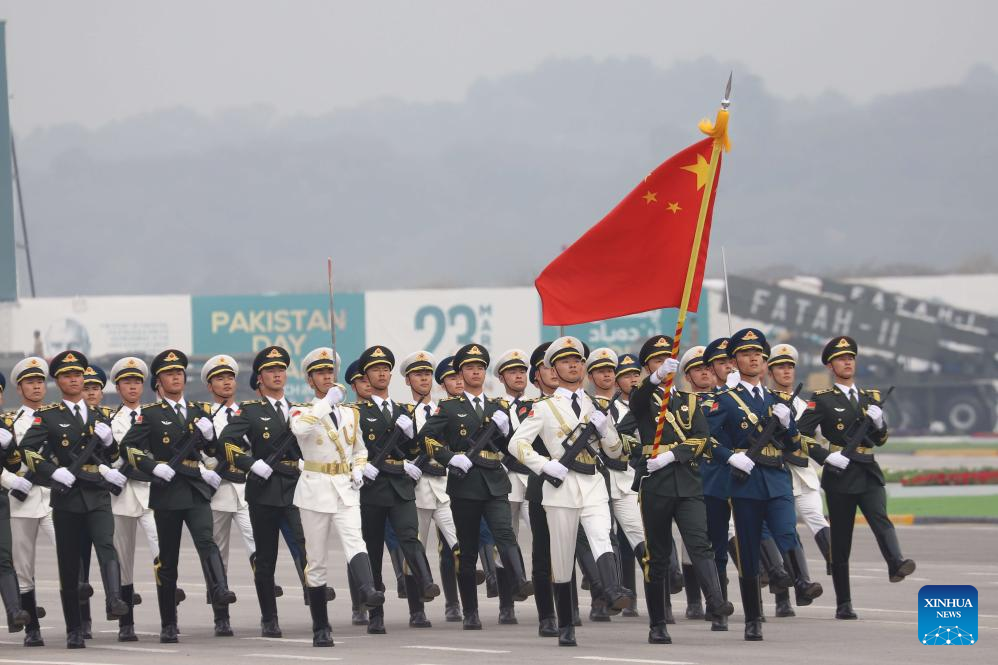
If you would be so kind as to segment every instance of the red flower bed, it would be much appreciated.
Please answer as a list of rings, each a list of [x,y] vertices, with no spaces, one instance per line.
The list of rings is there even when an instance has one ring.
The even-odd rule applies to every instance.
[[[944,472],[933,472],[916,474],[902,478],[900,483],[905,486],[965,485],[998,484],[998,470],[990,469],[989,470]]]

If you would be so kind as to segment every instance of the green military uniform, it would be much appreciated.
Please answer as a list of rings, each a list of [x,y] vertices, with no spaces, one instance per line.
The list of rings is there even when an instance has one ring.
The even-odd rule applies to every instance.
[[[219,461],[224,460],[248,474],[245,492],[256,548],[254,579],[261,612],[261,635],[267,637],[281,637],[276,600],[275,576],[279,537],[284,524],[292,535],[289,545],[304,590],[305,586],[304,571],[306,546],[298,508],[292,503],[299,474],[299,462],[302,457],[297,441],[290,429],[290,403],[283,397],[243,401],[238,411],[230,417],[220,436]],[[271,346],[260,351],[253,361],[252,378],[258,382],[261,370],[269,368],[286,369],[290,363],[290,355],[283,347]],[[273,454],[289,439],[279,460],[271,460]]]
[[[500,462],[508,452],[508,435],[496,429],[489,444],[471,460],[472,464],[464,473],[451,469],[448,475],[447,492],[449,496],[461,554],[458,569],[458,584],[467,629],[480,629],[475,572],[479,549],[480,522],[484,518],[493,535],[499,555],[514,591],[514,600],[524,600],[533,593],[533,584],[526,578],[522,556],[513,531],[508,497],[512,485]],[[496,413],[501,412],[509,423],[508,412],[509,404],[503,399],[466,394],[441,400],[436,413],[428,419],[420,435],[426,450],[440,463],[447,467],[458,454],[467,461],[465,454],[482,431],[489,427]],[[467,344],[454,355],[453,366],[459,374],[464,365],[472,363],[489,364],[488,352],[483,345]]]
[[[826,493],[830,528],[830,558],[837,603],[836,619],[856,619],[856,614],[852,611],[848,564],[857,507],[863,512],[887,563],[890,582],[899,582],[915,571],[915,562],[903,557],[895,529],[887,514],[884,475],[874,456],[875,447],[883,446],[889,437],[886,421],[881,420],[880,427],[872,426],[866,439],[853,451],[846,455],[849,464],[843,469],[835,468],[828,458],[834,454],[843,455],[852,427],[868,417],[871,407],[879,408],[881,397],[879,390],[859,390],[852,385],[845,392],[837,385],[831,389],[815,392],[808,402],[808,408],[799,419],[798,428],[808,447],[809,455],[824,466],[821,484]],[[841,336],[828,341],[822,353],[822,363],[829,365],[834,358],[858,354],[858,345],[851,337]],[[818,428],[829,443],[827,450],[813,441]]]
[[[365,469],[365,484],[360,490],[362,533],[370,559],[375,581],[379,588],[384,588],[382,580],[382,564],[385,542],[385,525],[388,521],[396,535],[405,560],[413,574],[416,586],[424,601],[431,600],[441,592],[434,582],[423,545],[418,538],[418,516],[415,501],[415,481],[405,471],[406,463],[418,457],[420,450],[415,441],[402,432],[398,421],[403,417],[414,424],[414,405],[401,404],[372,395],[371,399],[359,400],[355,406],[358,410],[361,433],[368,450],[368,463]],[[363,373],[379,365],[394,369],[394,354],[384,346],[374,346],[365,350],[358,360],[358,369]],[[384,633],[384,606],[370,608],[368,633],[377,634]],[[393,438],[396,444],[377,466],[374,462]]]
[[[95,407],[86,407],[81,397],[71,411],[64,401],[37,409],[34,422],[19,443],[28,469],[45,481],[54,480],[50,503],[53,511],[63,612],[67,629],[67,647],[84,648],[78,581],[80,574],[82,547],[89,538],[96,550],[104,581],[109,614],[118,618],[129,611],[121,596],[119,563],[113,545],[114,524],[110,504],[109,485],[101,477],[108,469],[103,462],[114,462],[118,456],[118,449],[112,437],[106,442],[103,438],[93,449],[99,453],[79,465],[76,461],[93,437],[102,438],[94,432],[100,422],[110,431],[105,415]],[[75,351],[65,351],[53,357],[49,370],[51,377],[57,378],[62,374],[83,373],[88,364],[84,355]],[[68,488],[62,481],[74,476]],[[75,475],[67,470],[75,464],[77,469]]]
[[[22,607],[17,577],[12,558],[12,538],[10,526],[10,507],[6,489],[0,489],[0,592],[6,612],[9,632],[18,632],[32,620],[32,616]],[[13,422],[15,418],[13,413],[0,413],[0,431],[5,432],[6,446],[0,453],[5,468],[11,473],[17,473],[21,465],[21,457],[14,440]],[[0,395],[5,387],[6,379],[0,372]]]
[[[637,437],[631,449],[630,463],[635,469],[634,487],[639,493],[639,503],[646,536],[645,550],[639,558],[644,571],[646,600],[648,607],[651,643],[671,643],[666,627],[666,603],[669,591],[665,585],[673,552],[672,523],[676,522],[707,602],[707,613],[716,616],[729,616],[734,607],[724,598],[707,530],[707,521],[699,463],[710,442],[709,426],[697,394],[675,391],[670,395],[659,445],[655,446],[657,428],[665,394],[662,386],[649,375],[632,393],[629,402],[630,411],[617,426],[625,438]],[[643,365],[661,348],[672,348],[671,340],[666,336],[656,336],[646,342],[639,355]],[[650,471],[649,462],[663,455],[670,455],[674,460]],[[663,339],[671,343],[660,344]]]
[[[205,440],[197,424],[203,418],[211,420],[211,408],[207,403],[183,400],[172,402],[165,398],[159,402],[142,405],[140,414],[121,442],[128,465],[156,478],[151,484],[149,506],[153,509],[160,549],[159,562],[156,572],[157,594],[161,619],[160,642],[171,643],[178,641],[176,598],[179,555],[183,524],[186,524],[198,553],[213,604],[226,605],[235,602],[235,594],[228,589],[226,574],[219,550],[213,540],[210,501],[213,491],[206,478],[215,477],[211,471],[202,472],[199,467],[200,449],[213,450],[214,442]],[[158,375],[164,371],[187,368],[187,358],[181,351],[171,349],[160,353],[151,362],[151,382],[155,390]],[[186,456],[176,464],[171,475],[169,464],[192,437],[196,440]]]

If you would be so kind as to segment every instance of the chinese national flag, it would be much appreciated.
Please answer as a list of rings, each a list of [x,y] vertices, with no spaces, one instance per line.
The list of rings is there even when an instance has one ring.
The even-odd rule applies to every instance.
[[[651,173],[607,215],[546,267],[534,282],[542,301],[544,325],[568,325],[606,319],[656,309],[680,306],[699,213],[707,179],[714,139],[707,138],[674,155]],[[704,227],[689,305],[690,312],[697,310],[707,252],[713,203],[721,167],[718,163]]]

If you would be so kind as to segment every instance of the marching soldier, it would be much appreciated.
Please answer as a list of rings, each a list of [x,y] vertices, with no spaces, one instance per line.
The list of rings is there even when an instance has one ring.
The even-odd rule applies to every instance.
[[[634,483],[634,470],[628,462],[634,438],[621,436],[622,451],[619,459],[614,459],[602,453],[598,456],[607,478],[610,497],[611,514],[614,521],[624,534],[628,551],[635,553],[631,558],[643,559],[645,549],[645,533],[638,503],[638,494],[632,487]],[[628,407],[619,403],[619,394],[616,390],[616,372],[619,359],[614,351],[606,347],[593,349],[586,362],[586,371],[594,390],[594,402],[608,414],[615,428],[620,421],[621,407]],[[625,587],[636,591],[633,561],[628,569],[622,566],[622,578]],[[636,616],[636,597],[630,606],[624,609],[631,616]]]
[[[782,400],[761,385],[770,348],[762,332],[750,327],[733,334],[728,345],[728,356],[734,359],[741,380],[735,388],[717,394],[709,411],[710,431],[719,444],[711,451],[715,460],[741,472],[741,480],[737,475],[730,480],[731,502],[737,537],[740,588],[745,615],[745,641],[762,640],[760,587],[758,577],[760,550],[764,524],[768,527],[780,551],[787,552],[798,548],[791,481],[783,457],[801,446],[792,411]],[[751,436],[759,435],[770,418],[778,419],[780,427],[754,459],[747,454]],[[809,580],[805,571],[795,566],[791,571],[802,598],[812,600],[822,594],[821,586]],[[796,559],[789,558],[792,566]]]
[[[415,492],[419,538],[425,549],[429,537],[431,525],[435,525],[439,542],[441,584],[445,597],[445,619],[449,622],[462,621],[461,608],[457,590],[456,561],[459,552],[455,526],[447,493],[446,469],[429,455],[420,455],[422,476],[416,481]],[[400,370],[416,402],[413,418],[415,422],[414,429],[417,436],[437,407],[431,398],[434,375],[434,358],[428,351],[418,351],[407,356],[400,364]],[[406,575],[410,608],[410,626],[417,627],[424,626],[429,627],[412,575]]]
[[[419,449],[414,440],[413,405],[395,403],[389,398],[388,391],[395,362],[393,353],[384,346],[371,346],[361,354],[358,368],[366,377],[372,391],[370,398],[358,401],[361,432],[368,451],[368,461],[361,471],[366,481],[361,491],[361,511],[363,536],[371,562],[376,586],[383,589],[381,573],[386,522],[390,522],[402,548],[406,562],[415,577],[417,595],[424,603],[440,595],[440,590],[433,580],[423,546],[418,537],[418,517],[415,501],[415,483],[422,475],[422,471],[411,461],[417,458]],[[385,634],[383,605],[370,609],[369,634]],[[374,462],[380,456],[380,465]]]
[[[702,484],[699,472],[699,461],[708,444],[709,428],[696,394],[675,390],[667,397],[660,384],[680,366],[671,355],[672,339],[664,334],[646,340],[638,356],[649,374],[631,395],[629,417],[620,426],[621,431],[629,431],[636,425],[641,446],[632,448],[631,458],[635,471],[633,487],[639,490],[641,515],[648,540],[640,558],[645,572],[645,594],[649,617],[649,644],[671,644],[666,622],[666,605],[671,601],[666,584],[671,559],[676,555],[671,526],[675,521],[691,559],[698,585],[706,591],[707,614],[714,618],[725,618],[733,613],[733,605],[724,597],[707,534]],[[657,434],[662,402],[669,399],[660,440]]]
[[[358,360],[354,360],[347,367],[344,377],[353,390],[358,400],[369,398],[371,394],[370,385],[363,374],[359,370]],[[367,606],[360,601],[359,592],[356,582],[350,574],[348,568],[348,581],[351,598],[352,610],[352,625],[368,625]],[[347,405],[352,407],[356,405],[352,403]]]
[[[679,367],[693,393],[698,396],[701,407],[707,396],[715,390],[715,374],[704,362],[705,346],[695,346],[688,349],[680,359]],[[712,622],[712,627],[726,628],[727,617],[715,615],[713,617],[705,615],[699,582],[690,556],[684,544],[680,540],[678,547],[681,560],[683,583],[687,598],[686,618],[693,620],[708,620]],[[726,571],[718,569],[718,577],[723,597],[727,600],[727,586]],[[705,450],[710,450],[709,444]]]
[[[211,497],[212,535],[221,555],[224,567],[228,571],[230,538],[233,522],[238,528],[244,543],[251,569],[255,568],[256,551],[245,493],[246,474],[228,460],[224,450],[215,449],[222,461],[205,452],[201,453],[202,463],[220,476],[220,484]],[[231,416],[240,410],[235,400],[236,382],[239,371],[238,363],[230,356],[222,354],[211,357],[203,365],[200,374],[202,380],[212,397],[212,424],[217,439],[223,432]],[[207,601],[212,604],[214,620],[214,633],[216,637],[233,636],[228,605],[211,603],[210,595]],[[280,596],[284,592],[279,587],[275,587],[275,596]]]
[[[263,399],[243,401],[239,410],[231,415],[219,438],[221,444],[217,450],[221,464],[223,455],[226,463],[248,473],[245,491],[256,549],[254,578],[261,614],[261,637],[282,638],[277,609],[275,577],[279,538],[283,525],[290,531],[293,548],[289,546],[296,569],[303,585],[306,601],[310,603],[304,571],[306,548],[298,509],[293,503],[295,488],[299,478],[300,449],[289,425],[290,404],[284,395],[290,356],[281,346],[268,346],[257,353],[253,361],[252,378]]]
[[[540,476],[532,472],[528,478],[525,498],[528,504],[528,512],[532,538],[531,547],[531,578],[534,585],[534,597],[538,615],[538,636],[543,637],[559,637],[556,614],[551,569],[550,535],[543,503],[543,488],[544,482]],[[551,396],[558,387],[557,375],[553,368],[544,366],[544,356],[552,342],[544,342],[533,350],[530,357],[528,379],[540,392],[542,398]],[[517,421],[521,424],[531,411],[536,400],[522,400],[516,412]],[[542,438],[536,437],[533,443],[535,451],[542,455],[548,454]]]
[[[903,557],[895,529],[887,514],[884,476],[874,456],[874,446],[884,446],[889,435],[880,404],[882,394],[877,390],[857,388],[854,380],[859,345],[849,336],[839,336],[829,341],[823,349],[821,359],[831,373],[834,384],[832,388],[814,393],[800,422],[801,433],[807,437],[814,437],[818,429],[829,444],[828,450],[816,444],[810,447],[811,456],[826,467],[822,475],[822,486],[825,490],[829,513],[832,574],[837,606],[836,619],[857,619],[851,603],[848,559],[850,555],[856,508],[861,509],[874,534],[888,567],[890,582],[899,582],[915,571],[915,561]],[[866,425],[867,418],[870,426],[866,437],[853,449],[847,449],[848,437],[854,427]]]
[[[509,478],[500,465],[510,428],[509,404],[502,399],[485,397],[483,390],[489,358],[488,350],[480,344],[466,344],[454,354],[453,367],[463,380],[465,393],[458,397],[441,400],[437,410],[425,425],[422,438],[426,450],[443,465],[455,468],[448,473],[447,491],[450,497],[461,552],[458,579],[463,609],[465,630],[481,630],[475,576],[480,540],[480,528],[483,518],[494,539],[514,601],[523,601],[533,593],[533,585],[526,577],[522,555],[513,532],[508,496],[511,490]],[[490,437],[481,450],[470,457],[466,454],[478,438],[486,435]],[[497,430],[490,430],[493,422]]]
[[[611,608],[622,609],[630,604],[633,593],[620,585],[617,561],[610,542],[611,524],[608,493],[602,477],[596,475],[594,451],[590,446],[594,444],[612,459],[619,458],[621,450],[620,440],[612,424],[581,388],[584,377],[584,354],[582,342],[573,337],[560,337],[550,345],[544,356],[544,364],[554,369],[560,385],[551,397],[537,401],[514,434],[510,446],[520,461],[536,473],[561,481],[560,487],[550,484],[543,487],[543,504],[550,532],[552,569],[559,631],[559,646],[576,646],[572,616],[571,582],[579,525],[584,528]],[[588,437],[585,442],[588,450],[580,452],[568,467],[558,461],[565,452],[563,441],[573,444],[584,434]],[[550,458],[540,454],[532,446],[539,435]],[[596,433],[588,435],[590,422]]]
[[[368,607],[380,607],[384,602],[384,594],[375,587],[371,564],[362,535],[359,490],[363,483],[362,467],[367,463],[367,450],[360,436],[359,410],[339,405],[344,395],[343,389],[333,382],[338,356],[331,348],[322,347],[312,351],[302,360],[301,370],[316,395],[309,406],[295,406],[291,412],[291,428],[302,452],[303,470],[295,490],[294,503],[298,507],[306,542],[308,562],[306,572],[313,633],[313,647],[332,647],[334,643],[328,619],[326,584],[328,544],[331,527],[335,527],[347,558],[349,573],[357,586],[361,602]]]
[[[142,528],[153,556],[153,571],[159,568],[159,544],[154,515],[149,506],[150,484],[152,477],[138,470],[136,454],[121,446],[124,437],[141,414],[141,400],[144,384],[149,375],[148,367],[142,359],[135,357],[126,357],[118,360],[111,368],[111,377],[121,400],[121,405],[114,413],[111,420],[112,433],[122,453],[115,464],[128,480],[119,495],[111,495],[111,507],[115,525],[114,536],[114,546],[121,566],[122,576],[122,597],[129,607],[129,613],[119,618],[118,642],[138,641],[134,628],[134,606],[141,603],[141,598],[134,590],[134,563],[136,548],[136,533],[138,526]],[[179,601],[181,589],[177,589],[177,596]]]
[[[517,413],[524,399],[528,378],[527,356],[525,351],[518,349],[509,349],[499,356],[494,368],[494,374],[504,386],[505,394],[501,397],[510,405],[507,410],[511,423],[511,429],[515,431],[520,422]],[[512,527],[514,536],[518,540],[521,516],[525,516],[524,508],[527,485],[531,473],[528,468],[507,452],[503,451],[502,465],[506,468],[511,487],[509,497]],[[504,567],[500,566],[496,570],[500,602],[499,623],[507,625],[518,624],[513,597],[513,580]]]
[[[34,419],[35,410],[41,408],[46,392],[46,379],[49,369],[43,358],[33,356],[20,360],[12,369],[12,379],[21,398],[22,407],[10,417],[10,430],[14,438],[6,448],[12,461],[10,471],[4,470],[0,476],[0,485],[6,490],[18,490],[23,501],[10,494],[10,527],[13,543],[13,561],[19,587],[21,607],[31,617],[25,627],[24,647],[45,646],[40,631],[39,619],[45,617],[45,609],[36,605],[35,580],[36,545],[40,530],[46,533],[51,543],[56,543],[50,503],[50,491],[29,469],[14,447],[21,441]],[[2,389],[0,389],[0,403],[2,403]],[[0,431],[0,439],[5,437]]]
[[[785,456],[791,474],[796,512],[810,529],[821,553],[828,565],[830,552],[829,525],[825,518],[819,480],[815,465],[808,457],[808,445],[802,445],[801,449]],[[772,348],[772,355],[768,361],[769,373],[775,390],[789,394],[793,392],[796,381],[797,349],[790,344],[778,344]],[[796,615],[789,603],[789,591],[777,595],[777,617],[781,614],[780,608],[782,602],[784,615],[792,616]],[[795,419],[799,419],[807,408],[807,403],[798,395],[792,405]],[[803,549],[790,551],[783,557],[803,555]],[[797,593],[797,605],[811,604]],[[802,556],[797,565],[806,570],[806,561]]]
[[[617,393],[617,398],[611,402],[609,409],[615,423],[619,423],[629,411],[628,403],[631,393],[639,385],[641,372],[637,355],[627,353],[619,356],[615,374]],[[624,585],[636,591],[635,567],[636,556],[623,529],[618,524],[615,535],[620,555],[620,561],[622,569],[622,581]],[[638,616],[636,604],[629,608],[625,608],[622,612],[624,617],[634,617]]]
[[[200,467],[200,448],[212,449],[217,443],[209,405],[184,399],[188,358],[180,350],[168,349],[154,357],[151,363],[150,383],[161,397],[160,401],[144,405],[122,440],[127,456],[140,471],[155,478],[150,489],[149,506],[153,510],[160,547],[159,566],[156,572],[157,596],[161,620],[160,643],[178,643],[177,612],[177,576],[182,529],[185,523],[199,555],[209,592],[215,604],[230,604],[236,601],[235,594],[229,590],[224,565],[217,547],[212,539],[211,494],[220,485],[220,478],[216,472]]]
[[[85,648],[78,585],[84,539],[91,541],[96,550],[105,586],[108,614],[116,618],[128,613],[128,605],[122,600],[120,568],[113,544],[114,521],[111,511],[109,485],[122,487],[127,480],[121,473],[98,461],[93,452],[100,448],[111,462],[119,456],[111,428],[97,409],[86,405],[83,396],[84,372],[87,366],[87,359],[78,351],[68,350],[55,355],[49,367],[49,373],[55,379],[61,393],[61,402],[37,409],[33,423],[21,440],[21,448],[29,470],[44,480],[58,485],[51,494],[63,611],[67,630],[67,648]]]
[[[9,633],[18,632],[31,622],[32,617],[29,611],[22,607],[17,575],[12,556],[12,539],[9,501],[7,495],[6,482],[0,493],[0,592],[6,612]],[[17,471],[21,464],[20,454],[17,449],[13,429],[14,417],[8,413],[1,413],[0,418],[0,455],[4,462],[4,474]],[[0,372],[0,405],[2,405],[4,391],[6,387],[6,377]],[[31,490],[23,483],[12,482],[20,491]]]

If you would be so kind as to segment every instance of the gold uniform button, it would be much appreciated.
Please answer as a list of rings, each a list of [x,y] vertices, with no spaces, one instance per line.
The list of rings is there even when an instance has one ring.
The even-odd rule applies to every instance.
[[[270,434],[269,431],[264,431],[263,435],[263,439],[268,439],[270,438]]]

